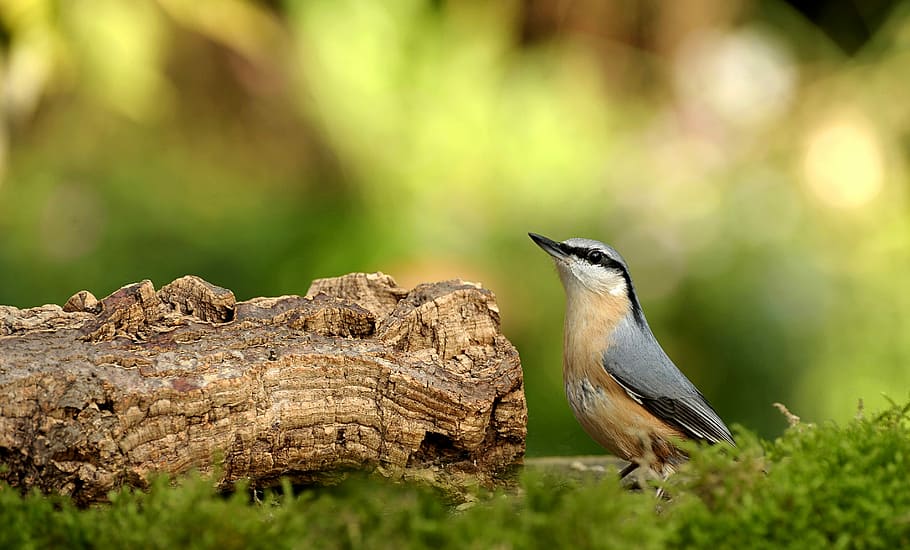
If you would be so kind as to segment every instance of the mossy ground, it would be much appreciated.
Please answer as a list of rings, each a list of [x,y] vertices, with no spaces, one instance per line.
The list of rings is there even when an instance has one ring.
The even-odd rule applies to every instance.
[[[148,492],[124,490],[111,494],[111,503],[80,510],[65,498],[31,494],[25,497],[6,486],[0,487],[0,548],[533,548],[910,548],[910,423],[907,404],[845,424],[795,425],[774,441],[762,441],[748,432],[738,431],[738,449],[709,448],[693,450],[691,463],[664,485],[672,499],[658,501],[654,491],[632,492],[622,489],[614,478],[587,483],[526,471],[515,490],[479,495],[473,506],[456,510],[438,494],[425,488],[366,479],[352,480],[333,488],[292,491],[289,487],[252,500],[245,489],[228,496],[216,494],[210,483],[192,475],[182,479],[177,487],[160,478]]]

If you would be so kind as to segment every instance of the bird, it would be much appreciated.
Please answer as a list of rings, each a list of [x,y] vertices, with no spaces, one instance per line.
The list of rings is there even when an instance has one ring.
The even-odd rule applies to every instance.
[[[689,457],[675,442],[685,439],[736,446],[730,430],[704,396],[670,359],[651,331],[637,296],[626,261],[614,248],[599,241],[583,238],[571,238],[560,242],[529,232],[530,238],[553,258],[566,295],[564,327],[563,379],[567,398],[574,415],[589,436],[611,453],[630,462],[620,473],[620,479],[644,465],[643,471],[666,480]]]

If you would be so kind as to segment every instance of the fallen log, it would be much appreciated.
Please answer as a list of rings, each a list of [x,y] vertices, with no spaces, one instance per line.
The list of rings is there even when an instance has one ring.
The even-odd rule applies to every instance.
[[[420,285],[410,291],[398,287],[391,277],[381,274],[354,274],[315,281],[306,296],[285,296],[236,302],[232,292],[188,275],[156,291],[149,280],[126,286],[99,301],[86,291],[75,294],[63,308],[52,304],[27,310],[0,305],[0,478],[14,486],[71,495],[79,504],[104,500],[108,491],[125,484],[144,488],[155,473],[178,474],[193,469],[216,475],[223,486],[245,477],[255,486],[268,486],[284,476],[298,483],[327,481],[350,469],[367,469],[392,478],[419,478],[441,486],[494,485],[502,474],[521,461],[524,452],[527,416],[519,354],[501,333],[494,294],[472,283],[453,281]]]

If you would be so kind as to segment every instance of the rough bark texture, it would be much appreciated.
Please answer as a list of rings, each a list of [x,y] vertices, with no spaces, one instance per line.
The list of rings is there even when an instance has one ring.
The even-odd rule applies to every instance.
[[[355,274],[315,281],[307,295],[257,299],[236,303],[231,292],[188,275],[156,291],[150,281],[128,285],[99,301],[86,290],[74,295],[63,308],[51,305],[25,310],[0,305],[0,464],[0,477],[13,485],[70,494],[82,504],[104,499],[107,492],[123,484],[144,487],[153,472],[179,473],[195,468],[207,473],[220,460],[220,484],[246,478],[263,487],[286,475],[298,482],[322,481],[350,469],[372,469],[386,476],[417,478],[450,487],[471,484],[491,485],[523,456],[527,417],[519,355],[499,330],[499,316],[493,293],[469,282],[455,281],[421,285],[408,292],[384,274]]]

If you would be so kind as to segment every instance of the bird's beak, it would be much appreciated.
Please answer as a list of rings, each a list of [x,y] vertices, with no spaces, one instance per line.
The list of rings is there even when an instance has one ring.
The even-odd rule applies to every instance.
[[[558,260],[565,260],[569,255],[565,252],[562,244],[541,235],[533,233],[528,233],[529,237],[540,247],[554,258]]]

